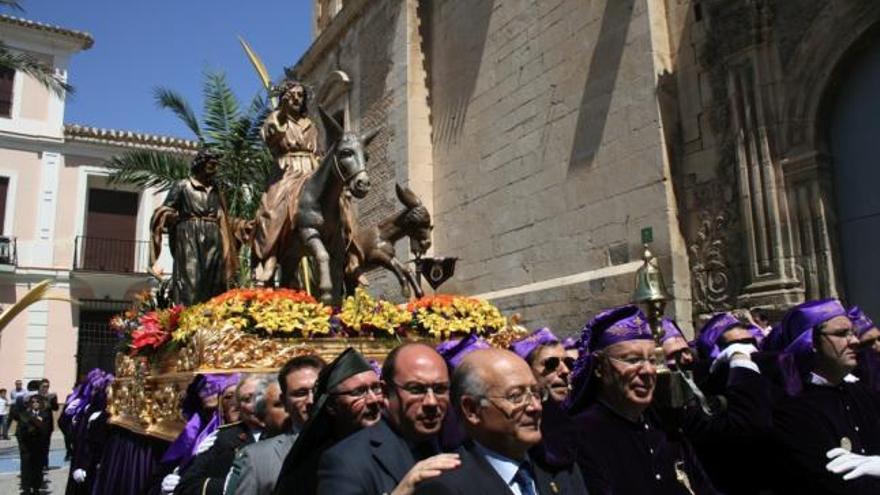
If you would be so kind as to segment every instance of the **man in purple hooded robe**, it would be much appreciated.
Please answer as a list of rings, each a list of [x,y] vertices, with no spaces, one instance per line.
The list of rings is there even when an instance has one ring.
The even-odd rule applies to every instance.
[[[704,375],[699,384],[701,391],[707,396],[712,407],[711,414],[704,413],[699,407],[689,406],[683,415],[682,428],[694,446],[700,460],[713,483],[721,492],[731,495],[758,494],[767,487],[765,461],[760,458],[765,453],[762,445],[772,429],[770,384],[752,358],[757,352],[757,346],[763,334],[759,328],[743,322],[730,313],[719,313],[710,319],[701,329],[695,343],[699,357],[699,369],[703,369]]]
[[[582,352],[575,366],[572,381],[573,389],[567,404],[572,426],[564,445],[547,446],[560,458],[572,457],[579,464],[590,494],[712,494],[716,492],[697,459],[690,444],[681,431],[662,422],[650,407],[657,382],[657,363],[655,359],[655,344],[644,314],[636,306],[624,306],[601,312],[583,328],[581,339]]]
[[[846,481],[841,474],[825,469],[830,457],[863,458],[880,455],[880,401],[851,373],[856,369],[858,341],[851,321],[841,303],[834,299],[807,302],[793,308],[783,317],[778,343],[785,345],[785,365],[783,372],[787,396],[773,410],[774,428],[771,447],[777,490],[783,493],[812,494],[846,494],[855,495],[880,493],[880,479],[864,476]]]

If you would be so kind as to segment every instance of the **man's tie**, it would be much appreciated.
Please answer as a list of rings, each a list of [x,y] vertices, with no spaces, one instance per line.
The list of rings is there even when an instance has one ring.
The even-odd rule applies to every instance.
[[[536,495],[535,483],[531,471],[530,465],[527,460],[520,465],[520,466],[513,479],[515,483],[519,486],[522,495]]]

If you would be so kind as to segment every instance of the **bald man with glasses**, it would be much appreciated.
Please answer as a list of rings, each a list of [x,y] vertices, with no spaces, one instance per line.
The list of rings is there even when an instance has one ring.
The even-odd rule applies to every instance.
[[[537,447],[541,441],[542,402],[547,399],[547,389],[539,386],[528,364],[513,352],[496,349],[483,349],[468,354],[454,372],[452,380],[451,399],[469,439],[457,452],[461,465],[417,486],[415,492],[420,495],[459,494],[494,494],[511,493],[517,495],[586,494],[582,476],[576,465],[551,466]]]
[[[438,435],[449,406],[450,383],[447,368],[443,359],[432,347],[417,343],[408,343],[397,347],[386,358],[382,371],[381,388],[385,410],[383,417],[376,426],[354,433],[325,452],[320,461],[318,493],[330,495],[381,494],[408,495],[421,482],[459,465],[457,454],[440,454]]]

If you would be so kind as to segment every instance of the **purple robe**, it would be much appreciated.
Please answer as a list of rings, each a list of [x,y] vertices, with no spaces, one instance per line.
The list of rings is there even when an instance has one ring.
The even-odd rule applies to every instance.
[[[772,428],[772,413],[771,386],[766,377],[749,369],[740,367],[729,368],[725,366],[713,373],[710,381],[701,388],[707,396],[722,397],[727,406],[710,416],[694,405],[688,406],[681,421],[684,432],[692,443],[699,459],[714,486],[727,495],[758,494],[769,485],[769,474],[766,469],[767,461],[762,457],[766,454],[765,441]]]
[[[772,441],[774,466],[774,478],[779,484],[776,488],[783,493],[796,493],[800,495],[820,494],[827,495],[840,494],[857,495],[880,494],[880,479],[865,477],[850,481],[844,481],[841,475],[831,473],[824,468],[827,463],[826,452],[845,443],[851,445],[851,452],[867,455],[880,455],[880,400],[861,383],[843,383],[838,386],[824,386],[806,383],[798,396],[786,397],[774,410],[774,426]]]
[[[691,493],[680,479],[678,472],[685,473],[693,493],[697,495],[713,494],[717,493],[702,468],[687,440],[675,433],[669,433],[658,427],[658,423],[649,410],[640,421],[633,422],[619,415],[601,403],[594,403],[571,419],[578,426],[572,431],[569,444],[584,477],[589,493],[593,495],[644,494],[687,495]]]

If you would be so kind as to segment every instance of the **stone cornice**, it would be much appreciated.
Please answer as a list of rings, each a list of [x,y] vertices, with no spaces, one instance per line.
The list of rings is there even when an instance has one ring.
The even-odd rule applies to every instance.
[[[64,136],[66,141],[117,146],[165,151],[174,151],[188,153],[198,151],[198,142],[196,141],[173,137],[120,130],[99,128],[74,124],[64,124]]]
[[[79,42],[82,50],[87,50],[93,46],[94,40],[90,34],[86,32],[69,29],[59,26],[8,15],[0,14],[0,23],[61,35],[65,37],[71,38]]]

